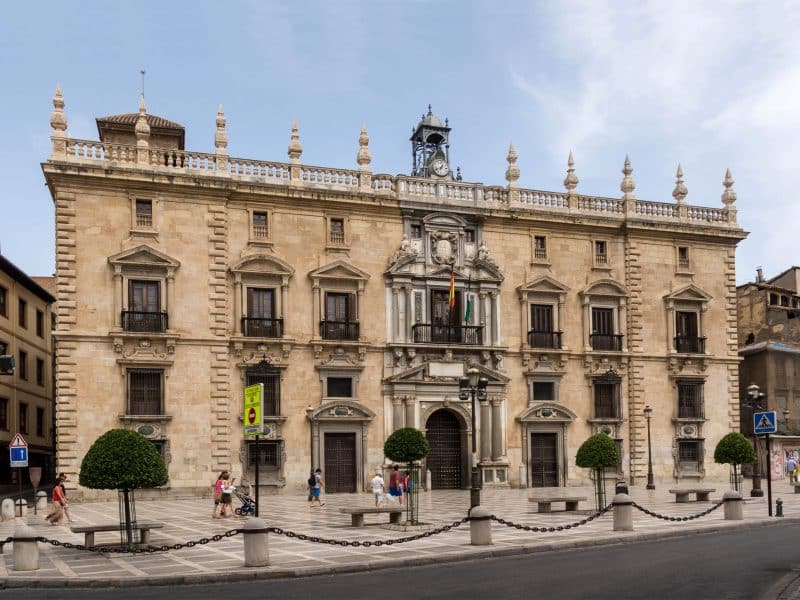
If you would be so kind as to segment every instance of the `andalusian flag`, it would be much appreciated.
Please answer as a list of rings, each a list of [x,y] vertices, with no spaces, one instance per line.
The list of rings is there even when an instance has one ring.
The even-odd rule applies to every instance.
[[[472,294],[467,294],[466,304],[464,318],[464,323],[469,323],[471,315],[472,309]]]
[[[451,314],[455,307],[456,302],[455,285],[455,275],[453,270],[451,270],[450,284],[449,293],[449,303]]]

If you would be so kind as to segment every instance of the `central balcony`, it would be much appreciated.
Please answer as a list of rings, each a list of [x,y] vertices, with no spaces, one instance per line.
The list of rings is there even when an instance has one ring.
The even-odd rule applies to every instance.
[[[528,345],[533,348],[561,349],[561,340],[562,332],[545,332],[530,330],[528,333]]]
[[[592,334],[590,337],[591,346],[593,350],[618,351],[622,351],[622,346],[623,334]]]
[[[481,325],[435,325],[427,323],[418,323],[412,326],[412,338],[414,343],[454,344],[463,345],[483,345],[483,331],[484,327]]]
[[[357,341],[359,338],[359,323],[347,321],[326,321],[320,321],[320,336],[325,340]]]
[[[124,331],[131,332],[147,332],[154,333],[165,332],[168,327],[168,316],[166,312],[123,311],[122,310],[121,317],[122,327]]]
[[[676,353],[698,353],[700,354],[705,353],[705,337],[689,336],[676,336],[674,339]]]
[[[283,319],[262,318],[242,317],[241,322],[242,334],[247,337],[278,338],[283,337]]]

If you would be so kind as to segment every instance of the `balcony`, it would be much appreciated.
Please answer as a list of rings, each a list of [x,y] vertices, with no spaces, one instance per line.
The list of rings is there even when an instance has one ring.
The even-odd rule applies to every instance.
[[[590,334],[590,340],[591,346],[593,350],[610,351],[622,351],[622,344],[623,334]]]
[[[121,315],[122,327],[124,331],[133,332],[165,332],[168,327],[168,316],[166,312],[122,311]]]
[[[705,354],[705,337],[689,336],[676,336],[674,339],[676,353],[690,353]]]
[[[262,318],[242,317],[241,322],[242,334],[247,337],[275,338],[279,338],[283,336],[283,319]]]
[[[483,345],[483,326],[469,325],[462,326],[458,325],[434,325],[426,323],[418,323],[412,326],[412,338],[414,343],[454,344],[463,345]]]
[[[560,349],[562,332],[542,332],[530,330],[527,337],[528,345],[533,348],[537,348]]]
[[[359,323],[346,321],[320,321],[320,334],[322,339],[329,340],[357,341],[359,338]]]

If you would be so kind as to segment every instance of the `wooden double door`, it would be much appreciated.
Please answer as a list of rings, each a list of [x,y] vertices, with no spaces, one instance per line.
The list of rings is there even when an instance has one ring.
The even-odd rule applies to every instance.
[[[559,487],[559,474],[558,433],[542,432],[540,433],[530,433],[530,465],[531,487]]]
[[[426,426],[426,435],[430,448],[427,458],[427,466],[431,474],[431,489],[462,489],[464,482],[462,466],[464,459],[462,440],[462,429],[456,415],[449,410],[444,409],[435,411],[428,419]]]
[[[325,432],[324,437],[324,478],[326,493],[356,493],[356,433],[331,433]]]

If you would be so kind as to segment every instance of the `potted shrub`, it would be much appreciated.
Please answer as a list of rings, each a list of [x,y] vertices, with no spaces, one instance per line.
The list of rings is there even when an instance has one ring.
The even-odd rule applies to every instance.
[[[733,487],[736,491],[739,491],[739,477],[737,471],[737,466],[746,463],[756,462],[757,456],[749,441],[745,436],[738,432],[730,432],[721,439],[715,448],[714,457],[715,462],[719,464],[730,464],[732,469]]]
[[[384,445],[384,453],[390,460],[407,465],[410,476],[409,490],[406,490],[407,521],[416,524],[418,520],[418,513],[415,500],[419,487],[419,469],[414,467],[414,462],[424,459],[429,451],[429,445],[423,433],[415,428],[402,428],[397,430],[388,437]]]
[[[604,473],[606,468],[616,467],[619,463],[619,455],[616,444],[606,433],[598,433],[587,439],[579,448],[576,457],[576,465],[583,468],[589,468],[593,470],[595,475],[595,486],[596,506],[598,511],[605,507],[605,496]]]

